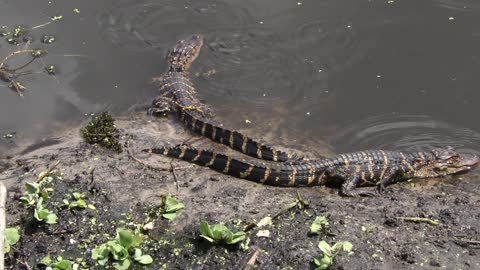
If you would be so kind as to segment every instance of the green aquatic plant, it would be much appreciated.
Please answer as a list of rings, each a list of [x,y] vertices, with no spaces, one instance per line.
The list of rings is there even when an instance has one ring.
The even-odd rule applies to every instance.
[[[200,224],[200,236],[210,242],[214,243],[218,243],[235,244],[244,240],[245,238],[245,232],[238,232],[234,233],[223,224],[219,224],[209,225],[207,222],[203,221]]]
[[[70,260],[65,259],[61,256],[57,256],[54,260],[51,255],[47,255],[37,264],[41,265],[45,265],[45,270],[87,270],[87,268],[82,267],[77,263]]]
[[[58,218],[55,213],[47,209],[45,205],[49,197],[49,192],[54,190],[50,185],[57,179],[61,179],[61,175],[59,171],[55,170],[50,170],[41,173],[39,179],[41,179],[38,183],[34,182],[26,183],[26,190],[23,196],[19,199],[21,204],[28,209],[33,209],[33,214],[36,220],[44,222],[48,224],[53,224],[57,223]]]
[[[311,223],[310,229],[310,233],[318,235],[322,230],[323,229],[328,225],[328,221],[326,217],[324,216],[317,216],[312,224]]]
[[[169,220],[172,220],[176,218],[176,212],[181,209],[185,207],[183,203],[180,202],[173,198],[172,197],[170,193],[168,193],[162,196],[162,203],[161,207],[162,217]]]
[[[353,246],[350,242],[346,241],[342,241],[336,242],[333,246],[329,245],[326,241],[322,241],[318,243],[318,248],[322,251],[322,255],[314,258],[314,263],[316,267],[316,270],[322,270],[326,269],[333,263],[333,259],[342,251],[350,255]]]
[[[92,144],[98,144],[104,147],[112,150],[119,153],[122,152],[122,147],[118,140],[119,136],[119,132],[114,123],[113,117],[107,112],[103,112],[98,115],[94,115],[91,120],[81,131],[82,135],[87,143]]]
[[[98,264],[103,266],[107,264],[107,262],[111,261],[114,268],[118,270],[122,270],[129,269],[131,262],[132,257],[135,262],[144,265],[152,264],[153,260],[151,256],[143,254],[142,250],[138,248],[142,241],[143,235],[138,232],[133,232],[127,229],[120,228],[117,229],[116,238],[96,247],[92,251],[92,259],[96,260]]]
[[[11,246],[15,245],[19,240],[20,238],[20,236],[17,228],[13,227],[9,228],[6,228],[5,231],[5,253],[9,253],[11,248]]]

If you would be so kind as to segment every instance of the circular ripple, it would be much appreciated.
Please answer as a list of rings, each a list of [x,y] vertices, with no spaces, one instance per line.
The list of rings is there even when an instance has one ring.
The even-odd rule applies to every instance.
[[[428,116],[418,115],[400,115],[396,116],[388,115],[382,115],[365,119],[346,126],[337,132],[332,144],[339,145],[339,150],[346,151],[369,149],[404,150],[409,150],[414,151],[449,145],[457,149],[468,152],[479,152],[478,146],[480,142],[480,133],[473,130],[452,125],[448,123],[436,120]]]
[[[169,0],[158,3],[143,0],[139,1],[131,0],[121,1],[113,8],[100,14],[98,19],[98,23],[105,33],[105,37],[115,44],[124,47],[134,50],[143,50],[149,46],[157,47],[163,49],[167,49],[173,45],[177,40],[189,35],[196,33],[206,34],[211,29],[219,28],[220,29],[224,28],[221,22],[239,26],[244,25],[247,18],[242,8],[233,7],[221,2],[197,3],[198,2],[188,3]]]

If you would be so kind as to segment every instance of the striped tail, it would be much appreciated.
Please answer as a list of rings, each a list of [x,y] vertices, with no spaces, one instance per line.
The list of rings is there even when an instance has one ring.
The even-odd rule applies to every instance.
[[[199,120],[191,114],[183,110],[181,112],[181,119],[185,126],[196,133],[228,146],[233,149],[255,158],[271,161],[282,162],[289,162],[294,163],[302,160],[302,158],[291,155],[285,152],[276,150],[271,147],[258,142],[236,131],[232,131],[218,126],[213,123],[206,121]]]
[[[239,178],[244,178],[256,182],[268,185],[279,186],[311,186],[319,184],[319,174],[315,172],[315,165],[302,165],[302,166],[282,164],[273,164],[270,167],[265,164],[256,162],[249,162],[232,158],[224,154],[201,149],[197,149],[184,146],[177,146],[166,148],[154,148],[143,151],[180,159],[203,166],[208,167],[216,171]]]

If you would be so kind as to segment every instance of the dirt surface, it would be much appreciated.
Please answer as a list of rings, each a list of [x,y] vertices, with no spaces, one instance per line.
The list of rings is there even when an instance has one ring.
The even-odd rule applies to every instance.
[[[322,239],[330,243],[343,240],[353,243],[353,254],[336,256],[331,269],[480,269],[480,174],[478,168],[467,175],[421,181],[401,183],[388,187],[383,195],[375,198],[346,198],[338,195],[338,190],[327,187],[301,188],[280,188],[261,185],[227,176],[184,162],[141,153],[140,150],[156,145],[175,144],[184,142],[203,147],[225,149],[187,131],[174,119],[155,119],[139,114],[118,119],[116,123],[121,133],[122,142],[129,146],[136,158],[143,160],[145,165],[133,160],[127,150],[119,154],[84,143],[80,136],[79,126],[59,133],[46,144],[25,146],[9,157],[0,160],[0,177],[9,190],[7,225],[20,227],[21,239],[7,256],[7,269],[44,269],[37,264],[45,255],[58,256],[72,260],[82,258],[87,269],[104,269],[91,259],[92,248],[114,238],[116,228],[123,227],[135,229],[136,224],[143,224],[148,213],[161,203],[161,195],[169,192],[186,205],[172,222],[155,216],[153,229],[145,232],[148,237],[141,245],[142,250],[153,257],[154,263],[146,267],[134,263],[131,269],[243,269],[257,249],[261,250],[255,264],[256,269],[314,269],[313,258],[321,254],[318,244]],[[248,249],[243,249],[238,245],[214,245],[199,237],[199,222],[223,223],[234,231],[239,231],[252,222],[277,213],[297,199],[297,190],[308,203],[307,209],[293,208],[278,217],[268,229],[270,238],[257,237],[258,228],[247,231]],[[34,181],[38,174],[59,160],[58,168],[63,174],[63,180],[56,180],[47,206],[58,215],[58,224],[47,225],[37,222],[29,212],[19,205],[18,200],[25,190],[25,183]],[[305,143],[305,149],[293,148],[287,135],[274,141],[288,150],[312,153],[312,157],[332,154],[327,146],[317,142]],[[85,193],[87,202],[94,205],[97,209],[70,210],[61,206],[64,198],[73,191]],[[329,233],[322,235],[309,235],[309,228],[316,216],[327,216],[329,223]],[[438,225],[405,221],[398,217],[424,217],[439,221]],[[148,166],[167,169],[157,171]],[[175,167],[174,173],[167,170]]]

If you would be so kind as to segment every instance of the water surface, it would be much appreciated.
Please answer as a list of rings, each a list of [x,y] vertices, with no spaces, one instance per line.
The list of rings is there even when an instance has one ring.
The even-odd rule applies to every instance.
[[[28,88],[22,99],[6,87],[0,87],[0,133],[16,132],[16,138],[42,138],[57,128],[85,119],[85,114],[106,109],[123,114],[133,105],[148,102],[155,96],[155,87],[149,83],[151,78],[164,72],[166,68],[164,57],[167,51],[176,41],[193,33],[201,33],[206,37],[205,47],[191,69],[200,97],[213,107],[223,122],[234,128],[249,128],[249,134],[262,138],[265,122],[276,122],[275,135],[328,141],[339,152],[372,148],[397,149],[422,149],[448,144],[469,151],[479,151],[480,111],[480,75],[480,5],[472,1],[441,0],[423,1],[288,1],[284,0],[242,1],[165,1],[128,0],[86,1],[2,0],[0,4],[0,25],[13,26],[20,24],[34,26],[48,21],[50,16],[61,14],[63,19],[48,26],[31,31],[34,41],[31,47],[45,47],[50,53],[43,59],[46,64],[58,65],[57,77],[35,74],[20,78]],[[1,40],[0,55],[2,59],[16,48]],[[48,46],[38,41],[45,34],[55,35],[57,42]],[[43,63],[37,62],[28,69],[41,72]],[[11,143],[2,138],[1,144]]]

